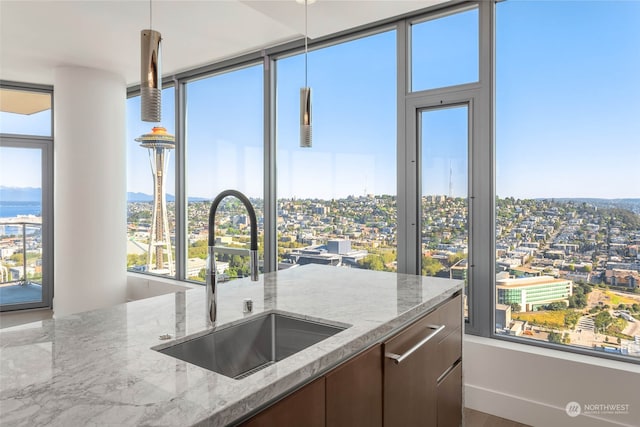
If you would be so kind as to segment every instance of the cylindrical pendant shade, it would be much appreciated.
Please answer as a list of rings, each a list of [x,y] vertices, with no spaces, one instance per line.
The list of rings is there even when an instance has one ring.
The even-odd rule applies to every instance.
[[[300,147],[308,148],[312,147],[312,134],[311,111],[311,87],[304,87],[300,89]]]
[[[161,96],[162,84],[160,54],[160,50],[161,34],[154,30],[146,29],[141,31],[141,120],[149,122],[161,122]]]

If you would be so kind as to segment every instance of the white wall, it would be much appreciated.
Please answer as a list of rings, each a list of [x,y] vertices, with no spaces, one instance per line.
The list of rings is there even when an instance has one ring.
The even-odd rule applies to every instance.
[[[466,335],[464,340],[463,353],[464,398],[466,407],[534,426],[600,427],[607,426],[640,426],[640,365],[581,355],[510,342]],[[629,404],[628,413],[608,414],[602,412],[585,415],[585,404]],[[568,416],[565,409],[568,402],[577,402],[582,406],[582,413],[576,417]]]
[[[122,76],[99,70],[80,67],[61,67],[55,70],[54,81],[54,139],[54,315],[59,316],[114,305],[126,301],[126,85]]]

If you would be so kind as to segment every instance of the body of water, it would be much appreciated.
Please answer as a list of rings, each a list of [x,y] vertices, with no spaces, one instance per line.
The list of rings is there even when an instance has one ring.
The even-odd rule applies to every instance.
[[[40,202],[22,202],[4,201],[0,201],[0,220],[8,218],[13,218],[22,215],[30,215],[41,216],[42,208]]]

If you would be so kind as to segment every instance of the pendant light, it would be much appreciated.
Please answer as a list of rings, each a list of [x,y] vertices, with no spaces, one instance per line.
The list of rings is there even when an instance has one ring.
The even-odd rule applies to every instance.
[[[304,0],[305,10],[305,50],[304,54],[305,66],[305,86],[300,89],[300,147],[307,148],[312,147],[312,135],[311,112],[311,89],[308,85],[308,62],[307,58],[308,54],[308,41],[307,18],[307,9],[309,0]]]
[[[149,0],[149,29],[145,29],[141,30],[141,82],[140,86],[141,94],[141,120],[148,122],[161,122],[161,99],[162,83],[160,57],[160,49],[161,33],[152,29],[152,4]]]

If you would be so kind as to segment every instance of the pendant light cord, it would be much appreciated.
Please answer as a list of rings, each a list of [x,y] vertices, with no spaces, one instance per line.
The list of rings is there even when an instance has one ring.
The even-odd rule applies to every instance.
[[[150,20],[149,29],[151,30],[153,29],[152,24],[152,0],[149,0],[149,22]]]
[[[307,41],[308,37],[307,16],[307,12],[308,0],[305,0],[305,87],[308,87],[307,79],[308,59],[307,61],[308,49],[308,43]]]

